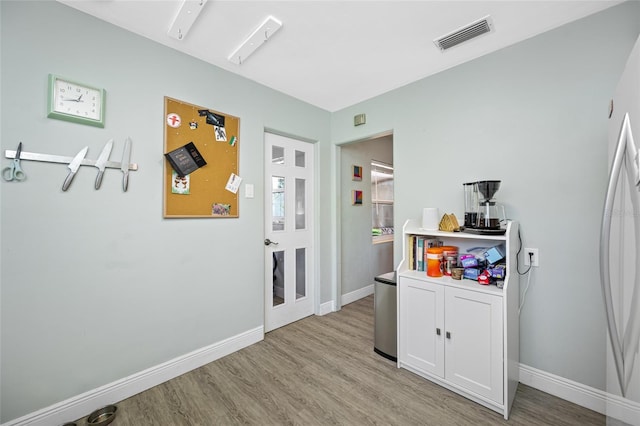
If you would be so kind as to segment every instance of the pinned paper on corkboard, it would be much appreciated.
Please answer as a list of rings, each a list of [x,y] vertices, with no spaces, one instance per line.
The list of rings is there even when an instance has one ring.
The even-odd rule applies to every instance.
[[[239,118],[206,107],[194,105],[183,101],[165,97],[164,122],[164,154],[181,152],[181,148],[186,147],[186,152],[197,152],[203,160],[194,159],[198,167],[191,167],[183,171],[191,171],[186,176],[189,182],[175,177],[181,174],[174,171],[174,166],[180,168],[175,159],[189,160],[183,156],[164,160],[164,218],[239,218],[238,192],[229,191],[227,187],[230,176],[239,176]]]

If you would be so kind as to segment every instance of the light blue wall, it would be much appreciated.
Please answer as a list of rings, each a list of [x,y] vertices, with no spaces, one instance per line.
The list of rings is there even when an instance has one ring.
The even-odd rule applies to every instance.
[[[372,245],[371,231],[372,227],[371,176],[371,161],[376,160],[389,164],[393,164],[393,137],[390,135],[341,146],[340,156],[341,166],[341,208],[340,212],[341,228],[341,261],[340,265],[341,275],[341,294],[343,295],[356,291],[373,284],[375,276],[386,272],[393,271],[393,243],[387,243]],[[351,201],[351,190],[363,190],[363,204],[359,206],[352,206]],[[363,167],[363,176],[362,181],[353,181],[351,170],[352,165],[359,165]]]
[[[319,162],[327,162],[330,156],[330,114],[326,112],[88,16],[55,2],[1,2],[1,149],[14,149],[21,140],[25,151],[72,155],[87,144],[90,158],[96,158],[107,139],[115,138],[112,159],[119,161],[126,136],[133,139],[132,161],[139,164],[139,171],[130,173],[129,192],[121,192],[121,172],[107,169],[100,191],[93,189],[97,169],[81,167],[68,193],[60,189],[67,172],[65,165],[22,162],[29,179],[21,184],[0,183],[1,217],[1,418],[4,422],[257,327],[263,325],[263,131],[264,127],[317,141]],[[240,175],[255,186],[255,199],[246,199],[241,189],[239,219],[212,219],[166,220],[162,219],[163,137],[164,95],[240,117]],[[47,76],[50,72],[107,89],[106,128],[99,129],[46,118]],[[322,227],[330,227],[330,196],[320,195],[316,213]],[[330,194],[328,173],[319,167],[319,194]],[[319,235],[320,257],[325,263],[330,257],[325,235]],[[326,302],[331,297],[330,287],[322,290]],[[331,279],[319,273],[320,281],[329,284]]]
[[[394,131],[395,201],[395,226],[398,230],[407,219],[420,219],[423,206],[434,206],[463,218],[462,182],[480,179],[500,179],[504,182],[496,198],[505,204],[508,216],[521,222],[522,238],[526,247],[539,248],[541,266],[533,271],[526,302],[521,315],[521,363],[600,389],[605,388],[605,322],[598,273],[599,226],[607,178],[607,124],[608,104],[629,52],[640,31],[640,3],[629,2],[570,24],[333,114],[332,137],[334,144],[355,140],[390,130]],[[352,127],[353,115],[367,113],[366,126]],[[396,234],[395,263],[401,261],[400,235]]]
[[[499,194],[512,218],[521,221],[525,245],[540,248],[541,267],[535,271],[521,322],[522,363],[601,389],[604,382],[604,319],[597,275],[597,232],[606,178],[606,116],[608,102],[625,59],[640,30],[640,4],[628,3],[333,114],[303,103],[55,3],[1,1],[0,6],[0,100],[0,141],[2,150],[14,148],[20,140],[29,151],[71,155],[87,144],[94,158],[108,138],[115,138],[114,158],[120,154],[125,136],[134,139],[133,159],[141,169],[131,174],[129,191],[122,194],[120,172],[108,170],[100,192],[93,189],[95,170],[82,167],[68,193],[59,191],[67,170],[61,165],[23,162],[29,180],[20,184],[0,183],[0,263],[1,379],[0,422],[5,422],[263,324],[262,132],[267,128],[317,141],[319,241],[321,303],[336,297],[332,288],[336,272],[338,170],[335,145],[393,130],[396,191],[396,229],[408,218],[418,219],[423,206],[436,206],[462,213],[461,182],[478,178],[499,178],[505,182]],[[162,220],[163,99],[165,95],[241,117],[240,176],[257,187],[255,199],[240,198],[239,220]],[[46,119],[46,76],[52,72],[107,89],[107,124],[104,130]],[[367,125],[353,128],[353,114],[367,113]],[[396,237],[396,265],[401,247]]]

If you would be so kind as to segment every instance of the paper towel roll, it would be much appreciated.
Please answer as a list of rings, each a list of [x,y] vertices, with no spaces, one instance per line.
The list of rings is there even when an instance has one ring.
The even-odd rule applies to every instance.
[[[426,230],[439,230],[439,220],[440,222],[439,212],[438,208],[424,208],[423,211],[422,224],[422,228]]]

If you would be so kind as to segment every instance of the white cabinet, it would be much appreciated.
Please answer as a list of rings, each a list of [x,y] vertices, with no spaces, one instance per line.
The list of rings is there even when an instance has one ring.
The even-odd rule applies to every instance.
[[[424,372],[444,378],[444,287],[437,285],[433,285],[423,281],[401,276],[398,283],[399,303],[400,308],[399,315],[399,324],[404,325],[399,328],[399,345],[398,357],[400,363],[404,363]]]
[[[446,354],[445,373],[445,379],[502,405],[503,399],[502,338],[502,298],[494,295],[446,287],[445,292],[445,350]]]
[[[440,238],[446,245],[456,245],[463,252],[472,247],[489,247],[503,243],[506,247],[507,274],[502,290],[493,285],[485,286],[471,280],[454,280],[449,277],[433,278],[422,272],[408,270],[406,255],[398,270],[398,365],[461,394],[502,414],[506,420],[518,385],[519,353],[518,321],[517,308],[519,291],[515,260],[517,248],[517,223],[510,221],[506,235],[485,237],[481,235],[420,230],[414,222],[405,223],[402,252],[406,254],[410,235],[426,235]]]

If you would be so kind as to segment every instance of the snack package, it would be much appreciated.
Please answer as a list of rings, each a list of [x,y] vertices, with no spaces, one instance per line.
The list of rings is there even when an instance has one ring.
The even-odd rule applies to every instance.
[[[478,261],[475,256],[476,255],[470,254],[463,254],[459,256],[459,263],[465,268],[473,268],[478,266]]]
[[[480,270],[476,268],[465,268],[463,274],[463,278],[467,279],[476,280],[477,280],[479,275],[480,275]]]

